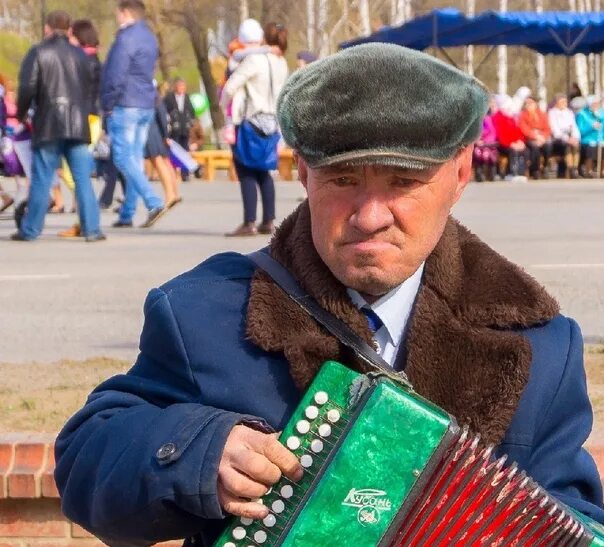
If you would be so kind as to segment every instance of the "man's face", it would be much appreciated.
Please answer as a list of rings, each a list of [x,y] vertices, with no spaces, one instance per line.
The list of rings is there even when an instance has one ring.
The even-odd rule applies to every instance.
[[[185,94],[187,89],[186,83],[182,81],[177,81],[174,85],[174,89],[176,94],[181,95]]]
[[[436,168],[426,171],[413,171],[388,166],[334,167],[312,169],[300,158],[299,165],[300,178],[307,191],[311,215],[313,242],[321,258],[339,281],[369,297],[378,297],[390,291],[412,275],[435,247],[443,232],[450,210],[461,195],[470,177],[472,146],[461,151],[457,157]]]

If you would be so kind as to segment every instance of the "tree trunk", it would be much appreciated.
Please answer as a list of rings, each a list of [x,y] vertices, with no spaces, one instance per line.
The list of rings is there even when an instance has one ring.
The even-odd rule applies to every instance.
[[[391,26],[398,26],[404,24],[406,21],[406,15],[408,0],[391,0]]]
[[[368,0],[358,0],[358,6],[362,35],[367,36],[371,34],[371,23],[369,7]]]
[[[208,57],[208,44],[205,29],[198,25],[190,23],[185,27],[188,33],[193,47],[198,69],[202,79],[208,98],[210,106],[210,115],[214,129],[217,133],[224,125],[224,117],[219,104],[217,89],[216,84],[212,76],[211,69]]]
[[[537,94],[538,100],[542,108],[545,108],[547,104],[547,91],[545,83],[546,78],[545,57],[541,54],[536,53],[537,90]],[[543,13],[543,0],[535,0],[535,9],[537,13]]]
[[[595,54],[594,69],[595,74],[594,89],[594,93],[600,97],[602,90],[602,53],[597,53],[599,54]],[[594,0],[594,12],[600,12],[601,8],[601,4],[600,0]]]
[[[170,79],[170,70],[165,35],[165,26],[158,8],[156,4],[148,3],[147,10],[148,17],[151,27],[157,38],[159,51],[158,63],[160,72],[163,80],[166,81]]]
[[[249,5],[248,0],[240,0],[239,9],[240,18],[240,22],[242,22],[247,19],[249,18]]]
[[[587,64],[585,55],[579,54],[574,55],[576,81],[584,95],[589,93],[587,70]],[[569,7],[570,11],[576,11],[580,12],[584,11],[584,4],[582,0],[569,0]]]
[[[507,50],[507,46],[498,46],[498,94],[507,94],[508,80],[508,73]],[[507,12],[507,0],[500,0],[500,12]]]
[[[465,47],[465,60],[466,70],[470,75],[474,75],[474,49],[472,45]],[[467,7],[466,12],[468,17],[474,17],[475,13],[475,0],[467,0]]]
[[[328,27],[328,0],[319,0],[318,17],[318,29],[320,36],[320,41],[319,54],[322,58],[330,53],[329,35],[327,27]]]
[[[307,38],[307,46],[309,51],[315,51],[316,43],[316,23],[315,4],[315,0],[306,0],[307,22],[307,30],[306,34]]]

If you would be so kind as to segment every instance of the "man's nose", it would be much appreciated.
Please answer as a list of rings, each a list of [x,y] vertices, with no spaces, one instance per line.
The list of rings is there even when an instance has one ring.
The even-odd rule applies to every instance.
[[[387,228],[393,224],[394,218],[388,202],[379,196],[371,194],[367,194],[358,200],[355,211],[350,219],[351,224],[361,232],[369,234],[377,232]]]

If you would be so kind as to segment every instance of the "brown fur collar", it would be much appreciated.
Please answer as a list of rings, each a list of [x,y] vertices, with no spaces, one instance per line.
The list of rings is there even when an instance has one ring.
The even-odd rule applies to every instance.
[[[439,405],[491,443],[499,443],[509,425],[527,381],[532,356],[529,342],[513,330],[542,324],[558,314],[558,305],[535,280],[492,250],[456,221],[450,219],[438,244],[428,259],[406,339],[406,372],[418,393]],[[256,272],[252,281],[247,316],[247,333],[251,341],[267,351],[283,352],[290,366],[290,373],[301,390],[306,389],[322,363],[329,359],[338,360],[359,371],[365,371],[363,363],[352,355],[295,304],[262,272]],[[344,321],[366,341],[371,342],[371,335],[364,317],[351,302],[344,287],[333,275],[317,254],[312,242],[308,204],[304,203],[281,226],[270,246],[272,256],[289,269],[304,289],[326,309]]]

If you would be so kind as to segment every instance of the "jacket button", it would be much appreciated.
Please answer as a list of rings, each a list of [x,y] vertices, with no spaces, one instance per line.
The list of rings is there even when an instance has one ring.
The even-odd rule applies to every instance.
[[[164,445],[157,451],[156,457],[161,460],[166,460],[176,452],[176,445],[173,443],[168,443]]]

